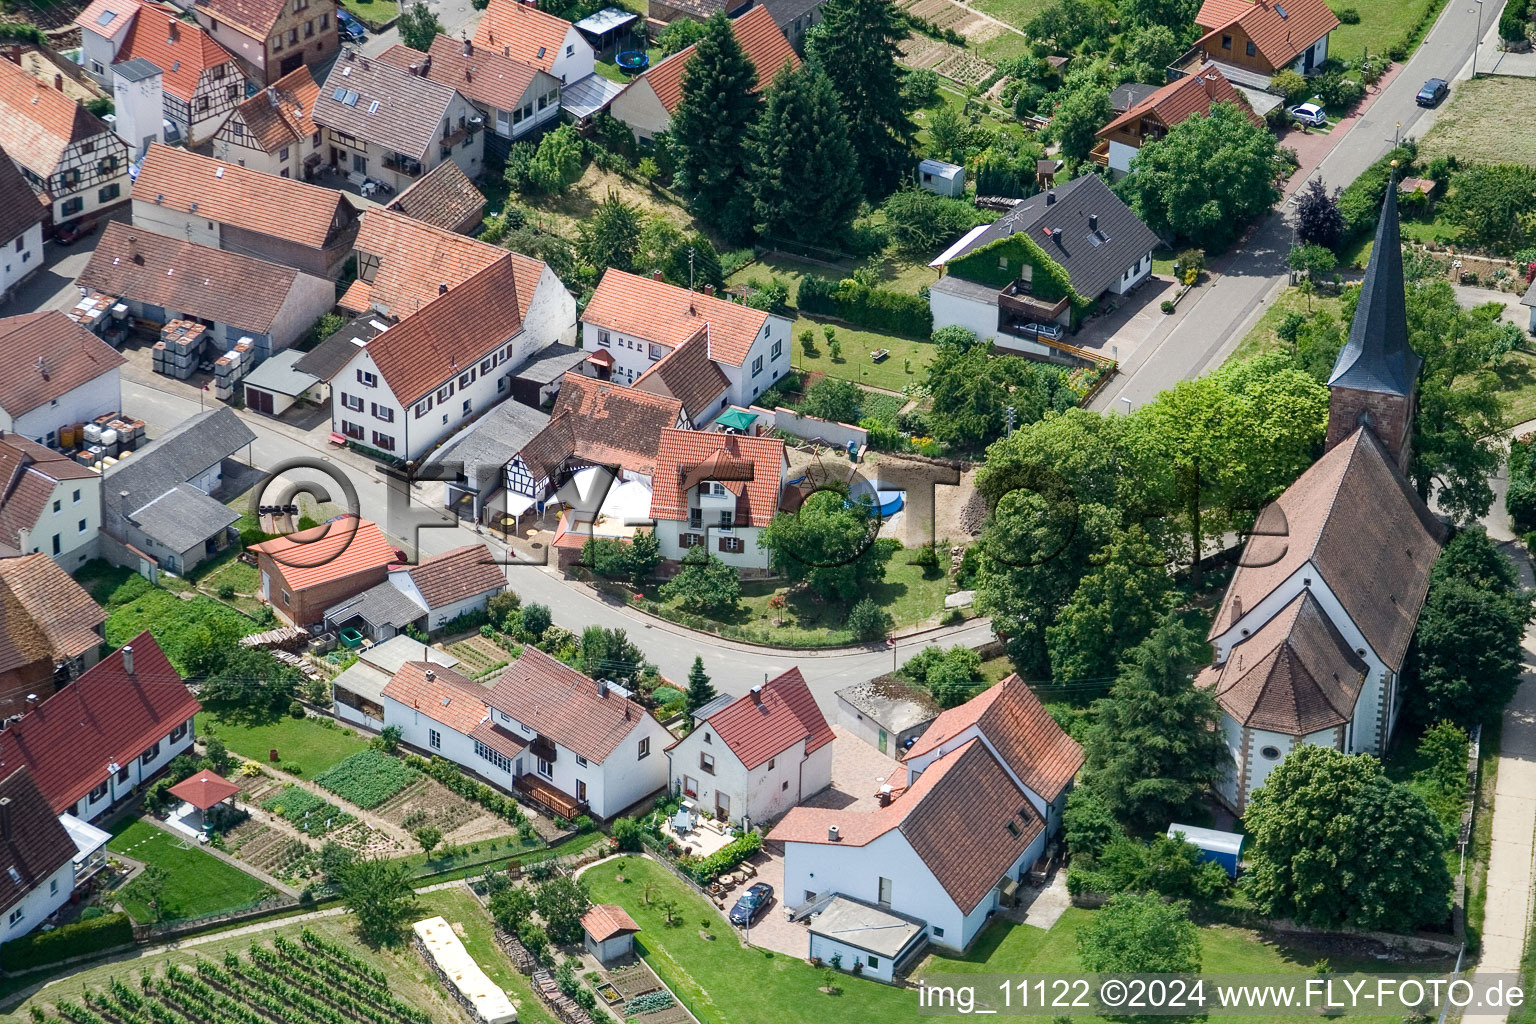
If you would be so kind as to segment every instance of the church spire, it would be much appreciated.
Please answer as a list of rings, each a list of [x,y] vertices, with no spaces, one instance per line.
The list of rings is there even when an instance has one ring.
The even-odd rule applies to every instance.
[[[1404,281],[1394,169],[1389,179],[1372,251],[1348,339],[1338,357],[1328,382],[1329,386],[1406,397],[1412,394],[1421,358],[1410,348],[1407,336]]]

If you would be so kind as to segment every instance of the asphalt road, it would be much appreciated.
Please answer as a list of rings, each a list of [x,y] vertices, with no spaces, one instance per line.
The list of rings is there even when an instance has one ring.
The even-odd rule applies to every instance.
[[[1138,407],[1181,380],[1196,377],[1221,364],[1288,281],[1285,260],[1293,241],[1288,203],[1267,216],[1235,252],[1221,261],[1222,276],[1204,288],[1195,303],[1141,347],[1124,365],[1120,379],[1098,395],[1091,407],[1104,412]],[[1432,124],[1437,111],[1418,107],[1414,97],[1426,78],[1437,77],[1453,80],[1470,77],[1477,13],[1473,0],[1450,0],[1419,49],[1312,174],[1331,189],[1345,186],[1392,148],[1397,138],[1422,136]],[[1483,28],[1496,21],[1503,3],[1487,3],[1483,15]]]

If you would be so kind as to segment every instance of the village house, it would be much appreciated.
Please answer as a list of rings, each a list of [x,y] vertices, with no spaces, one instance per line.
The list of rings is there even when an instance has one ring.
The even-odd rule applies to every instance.
[[[245,340],[251,341],[253,357],[262,360],[305,337],[313,323],[333,306],[335,291],[332,281],[287,266],[203,245],[114,220],[102,232],[94,252],[77,279],[79,286],[122,300],[134,318],[162,325],[185,318],[207,324],[207,352],[216,358]]]
[[[0,432],[0,547],[0,558],[37,552],[69,570],[77,569],[95,555],[101,522],[100,474],[55,450],[49,449],[20,435]]]
[[[691,547],[704,546],[710,554],[738,569],[766,572],[772,559],[770,550],[758,544],[762,533],[778,510],[789,473],[784,441],[774,438],[669,429],[662,431],[651,488],[650,516],[663,559],[681,561]]]
[[[730,404],[746,406],[788,372],[791,362],[791,320],[713,295],[710,287],[701,293],[667,284],[658,275],[648,278],[609,268],[604,274],[581,317],[583,346],[608,379],[621,384],[632,384],[656,363],[703,332],[709,357],[730,384],[718,412]],[[701,413],[693,419],[697,426],[714,417]]]
[[[144,631],[52,696],[38,703],[0,733],[0,775],[8,776],[18,768],[27,766],[52,811],[91,822],[125,801],[138,799],[144,786],[179,754],[193,747],[195,714],[202,708],[148,631]]]
[[[198,146],[210,140],[246,95],[246,78],[237,60],[205,31],[180,19],[177,10],[146,0],[96,0],[74,21],[81,29],[83,55],[87,72],[108,89],[114,89],[115,65],[141,58],[158,68],[164,118],[172,122],[188,146]]]
[[[1289,69],[1312,75],[1328,58],[1328,38],[1341,21],[1324,0],[1205,0],[1194,20],[1200,35],[1190,52],[1196,65],[1212,60],[1233,84],[1267,90],[1270,78],[1281,70]],[[1192,73],[1185,69],[1175,73]]]
[[[730,380],[710,358],[708,332],[702,330],[670,351],[636,378],[633,388],[663,397],[678,399],[683,405],[686,429],[704,429],[729,402]]]
[[[691,732],[667,749],[673,789],[713,814],[717,820],[738,825],[745,830],[773,820],[830,785],[835,735],[821,713],[798,668],[793,668],[737,697],[722,694],[694,712]]]
[[[569,87],[595,73],[595,55],[591,46],[571,22],[515,0],[491,0],[471,39],[475,47],[501,53],[505,57],[535,66]]]
[[[1252,123],[1261,128],[1266,124],[1249,106],[1246,98],[1234,88],[1215,64],[1194,71],[1155,90],[1122,112],[1096,134],[1100,141],[1090,155],[1095,162],[1108,168],[1117,177],[1129,173],[1131,161],[1143,145],[1161,139],[1174,126],[1192,116],[1205,115],[1214,104],[1224,102],[1235,104],[1244,110]]]
[[[810,29],[823,22],[822,0],[759,0],[758,6],[764,7],[770,14],[790,45],[798,55],[803,56],[806,36]]]
[[[404,560],[374,522],[348,515],[303,531],[252,545],[247,549],[257,555],[261,600],[269,604],[280,620],[290,625],[308,626],[322,621],[326,609],[386,580],[390,567]]]
[[[488,704],[489,690],[448,666],[423,660],[410,660],[399,665],[380,692],[383,721],[390,727],[400,729],[402,743],[429,756],[440,757],[476,771],[476,731],[488,731]]]
[[[59,429],[65,425],[90,420],[121,409],[120,367],[127,361],[102,340],[58,310],[45,310],[0,319],[0,349],[6,356],[0,368],[0,431],[10,431],[49,446],[57,446]]]
[[[470,99],[484,119],[486,156],[504,160],[512,141],[528,136],[541,127],[559,125],[561,80],[533,63],[502,55],[501,51],[486,46],[477,50],[472,40],[456,41],[447,36],[437,35],[426,53],[397,44],[380,55],[379,59],[406,68],[416,67],[427,78]]]
[[[612,101],[611,115],[631,128],[639,144],[650,145],[658,134],[669,130],[672,117],[681,101],[683,72],[694,51],[692,46],[666,58],[639,75]],[[799,59],[769,11],[762,7],[754,7],[731,22],[732,30],[745,55],[752,61],[757,73],[755,92],[763,92],[786,63],[792,68],[799,67]]]
[[[953,948],[965,949],[1043,851],[1060,826],[1066,798],[1083,758],[1081,748],[1059,726],[1016,673],[934,720],[903,757],[907,772],[903,786],[891,781],[881,788],[878,808],[862,811],[796,807],[766,837],[785,846],[784,898],[786,906],[808,914],[842,896],[926,923],[927,941]],[[863,963],[879,971],[884,959],[878,953],[874,964]]]
[[[122,205],[129,182],[129,148],[102,119],[90,113],[63,92],[36,79],[11,62],[0,59],[0,135],[7,156],[15,163],[35,193],[43,200],[50,225],[91,216]]]
[[[504,779],[527,798],[569,819],[584,813],[609,820],[667,786],[668,767],[663,752],[672,735],[618,685],[589,677],[528,644],[520,657],[507,668],[488,695],[491,719],[475,738],[477,760],[472,769],[497,781]]]
[[[434,451],[424,460],[420,476],[430,480],[440,478],[444,486],[443,505],[463,520],[502,528],[507,504],[505,467],[550,421],[549,413],[522,403],[515,394],[512,401],[503,401]]]
[[[322,163],[321,132],[312,117],[320,88],[307,65],[287,75],[239,104],[215,136],[212,155],[217,159],[266,174],[302,180],[310,179]]]
[[[0,720],[27,712],[100,660],[106,614],[62,567],[44,553],[0,557],[0,607],[4,607],[4,629],[0,633]]]
[[[486,198],[455,163],[446,161],[424,175],[389,202],[385,209],[442,230],[458,234],[473,234],[482,222]]]
[[[496,509],[504,529],[515,530],[519,516],[545,503],[566,505],[555,541],[561,567],[575,563],[586,537],[610,535],[627,539],[638,523],[648,522],[652,479],[663,430],[678,426],[683,416],[680,402],[567,372],[547,424],[506,465],[505,506]]]
[[[47,211],[4,148],[0,146],[0,305],[9,300],[14,289],[43,265],[43,226],[48,218]]]
[[[195,243],[275,263],[335,281],[350,254],[358,220],[356,209],[341,193],[162,145],[152,145],[147,152],[132,188],[133,225]]]
[[[134,452],[132,457],[102,470],[102,556],[153,578],[156,569],[182,575],[239,540],[233,527],[240,513],[214,497],[223,486],[225,460],[252,444],[256,437],[230,408],[219,407],[194,415]]]
[[[75,884],[74,861],[78,850],[68,830],[38,788],[30,770],[21,765],[0,780],[0,863],[5,869],[0,875],[0,914],[5,914],[4,941],[18,939],[43,923],[72,898]]]
[[[1285,756],[1302,745],[1325,745],[1347,753],[1385,754],[1402,708],[1402,669],[1446,532],[1404,475],[1410,460],[1417,374],[1421,360],[1408,344],[1396,188],[1388,188],[1350,333],[1329,378],[1330,404],[1326,453],[1259,516],[1210,631],[1216,662],[1197,677],[1197,685],[1211,688],[1220,707],[1234,769],[1216,789],[1223,802],[1237,814]]]
[[[324,64],[340,47],[336,0],[181,0],[198,23],[241,62],[248,76],[258,88],[273,84],[302,66]]]
[[[325,609],[323,619],[326,629],[358,628],[371,641],[382,642],[414,625],[424,632],[441,629],[459,616],[484,611],[490,597],[506,588],[505,569],[483,544],[466,545],[424,559],[413,565],[391,565],[385,581]]]
[[[313,121],[325,131],[326,163],[361,185],[368,179],[380,181],[398,192],[444,161],[454,161],[470,178],[479,176],[483,160],[485,118],[461,91],[430,79],[421,65],[401,65],[383,57],[371,58],[347,49],[321,87]]]
[[[359,648],[357,660],[332,680],[333,709],[338,719],[378,732],[385,727],[383,690],[405,663],[412,661],[428,662],[433,667],[453,668],[460,662],[455,656],[404,635],[400,635],[382,642]]]
[[[980,339],[992,339],[999,349],[1044,359],[1070,358],[1060,347],[1068,330],[1075,329],[1091,305],[1105,295],[1125,295],[1151,275],[1152,251],[1161,244],[1157,236],[1111,191],[1100,176],[1088,174],[1024,200],[997,221],[973,229],[930,263],[943,274],[929,289],[935,329],[956,325],[974,331]]]

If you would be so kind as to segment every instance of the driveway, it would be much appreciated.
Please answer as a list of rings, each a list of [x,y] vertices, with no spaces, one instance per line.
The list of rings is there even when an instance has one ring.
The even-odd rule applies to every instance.
[[[1160,311],[1160,302],[1173,297],[1178,288],[1172,279],[1151,276],[1130,294],[1112,299],[1109,312],[1089,319],[1070,340],[1071,344],[1117,361],[1131,359],[1143,343],[1168,317]]]
[[[878,807],[878,792],[883,783],[905,784],[905,768],[838,725],[832,725],[835,736],[831,786],[803,801],[802,806],[843,809],[853,813],[868,812]],[[745,934],[751,945],[802,958],[808,956],[809,934],[806,922],[789,923],[785,917],[785,909],[801,903],[804,893],[785,894],[782,848],[775,844],[766,847],[752,862],[758,873],[756,879],[774,885],[775,900],[768,910]],[[732,893],[726,905],[728,911],[737,893]]]
[[[75,280],[88,262],[107,220],[130,221],[129,207],[125,204],[107,218],[99,221],[97,232],[68,246],[49,240],[44,246],[42,267],[20,285],[10,300],[0,304],[0,315],[7,316],[52,309],[68,311],[80,300],[80,292]]]

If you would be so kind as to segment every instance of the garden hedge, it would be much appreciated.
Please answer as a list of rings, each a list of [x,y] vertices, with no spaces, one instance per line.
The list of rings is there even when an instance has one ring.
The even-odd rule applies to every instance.
[[[926,339],[932,332],[932,314],[926,299],[918,295],[868,287],[850,278],[835,282],[823,277],[809,275],[801,280],[798,298],[799,309],[803,313],[833,316],[871,329]]]
[[[1397,172],[1399,179],[1408,173],[1417,153],[1416,144],[1410,139],[1374,163],[1340,193],[1337,204],[1345,224],[1345,240],[1353,239],[1376,228],[1394,159],[1398,163]]]
[[[65,925],[48,932],[38,931],[0,945],[0,968],[12,972],[59,962],[74,957],[97,952],[132,943],[134,939],[132,923],[125,913],[114,913]]]
[[[1536,529],[1536,436],[1526,435],[1512,442],[1508,462],[1509,480],[1505,503],[1516,530],[1522,534]]]

